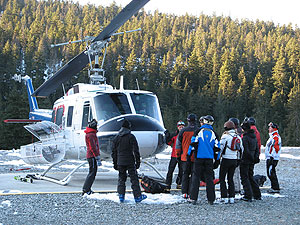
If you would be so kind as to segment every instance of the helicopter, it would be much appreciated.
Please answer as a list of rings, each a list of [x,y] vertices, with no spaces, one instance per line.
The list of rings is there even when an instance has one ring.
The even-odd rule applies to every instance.
[[[85,135],[84,130],[92,119],[98,120],[98,130],[97,135],[99,142],[100,152],[102,160],[110,160],[113,140],[118,133],[125,118],[131,122],[131,129],[137,140],[142,159],[153,156],[164,150],[166,146],[164,125],[157,96],[152,92],[140,90],[124,90],[123,77],[121,76],[119,89],[116,88],[106,83],[105,73],[103,66],[108,44],[112,36],[124,33],[114,33],[141,8],[150,0],[132,0],[110,23],[97,37],[86,37],[85,39],[73,42],[80,42],[85,41],[87,44],[86,49],[67,63],[37,89],[33,92],[32,84],[29,77],[20,78],[26,81],[31,111],[29,120],[40,119],[23,127],[40,140],[20,147],[21,151],[21,157],[25,163],[32,164],[51,164],[42,174],[36,174],[36,178],[50,181],[62,185],[67,185],[75,171],[86,163],[86,152]],[[61,85],[82,70],[88,64],[90,64],[89,74],[90,80],[90,84],[78,83],[65,92],[63,96],[55,101],[51,113],[51,118],[49,110],[43,110],[43,116],[35,117],[34,111],[39,110],[36,101],[35,97],[47,97],[52,93]],[[51,170],[50,169],[62,163],[66,160],[75,160],[84,161],[70,172],[66,177],[60,180],[45,175]],[[141,160],[151,167],[162,177],[155,167],[146,161]],[[99,65],[99,56],[103,54],[103,59],[101,69]],[[53,47],[71,43],[69,42],[53,45]],[[127,33],[140,30],[127,31]]]

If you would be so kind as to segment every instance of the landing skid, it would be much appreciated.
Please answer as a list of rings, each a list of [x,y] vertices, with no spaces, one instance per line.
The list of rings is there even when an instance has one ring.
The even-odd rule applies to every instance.
[[[46,176],[46,172],[47,173],[54,167],[60,164],[61,164],[67,160],[63,160],[59,162],[51,165],[49,168],[40,175],[41,174],[37,174],[35,175],[37,179],[49,181],[60,185],[65,186],[69,183],[73,174],[81,167],[85,164],[87,163],[87,161],[82,163],[72,170],[67,176],[60,180],[52,177]]]
[[[162,178],[164,182],[166,181],[164,176],[157,170],[155,166],[154,166],[150,163],[146,161],[143,161],[142,159],[142,163],[143,163],[150,167]]]

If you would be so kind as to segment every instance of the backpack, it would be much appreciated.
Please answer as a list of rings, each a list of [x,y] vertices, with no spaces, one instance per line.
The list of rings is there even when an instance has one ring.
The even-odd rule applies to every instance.
[[[236,136],[234,136],[231,142],[230,150],[231,149],[233,151],[241,151],[241,143],[240,139]]]
[[[264,183],[266,180],[266,176],[262,175],[257,175],[253,176],[253,178],[257,184],[261,187],[263,187]]]
[[[140,177],[141,179],[141,185],[145,192],[148,193],[153,193],[151,194],[160,193],[170,193],[170,191],[168,188],[167,184],[165,184],[163,180],[158,178],[151,177],[145,176],[144,175]]]
[[[223,150],[222,155],[226,154],[226,151],[227,147],[233,151],[237,151],[238,157],[239,158],[241,158],[240,153],[241,155],[241,142],[240,138],[237,135],[233,136],[231,143],[231,146],[228,146],[227,144],[227,140],[225,146]]]

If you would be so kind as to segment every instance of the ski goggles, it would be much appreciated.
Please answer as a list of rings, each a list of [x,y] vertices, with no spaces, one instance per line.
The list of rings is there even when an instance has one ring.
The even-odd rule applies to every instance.
[[[185,126],[185,123],[183,121],[179,121],[177,124],[177,126]]]
[[[272,127],[273,128],[278,129],[278,125],[272,122],[271,121],[268,125],[268,127]]]

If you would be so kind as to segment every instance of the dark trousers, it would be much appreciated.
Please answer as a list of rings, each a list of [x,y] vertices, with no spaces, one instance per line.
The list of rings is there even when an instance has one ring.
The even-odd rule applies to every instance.
[[[220,184],[221,194],[221,198],[228,198],[226,197],[234,198],[235,196],[235,188],[233,178],[236,166],[237,166],[237,160],[235,159],[227,159],[223,158],[220,167],[219,174]],[[225,179],[227,175],[228,189],[227,188]]]
[[[253,178],[254,168],[254,164],[241,164],[240,167],[241,182],[243,186],[244,192],[245,193],[244,196],[245,198],[252,199],[252,197],[256,198],[260,198],[261,197],[261,193],[259,187],[259,186]]]
[[[172,182],[173,173],[176,167],[177,164],[178,166],[178,175],[176,180],[176,184],[180,185],[181,183],[182,178],[182,174],[181,161],[178,162],[176,157],[171,157],[171,159],[169,163],[167,176],[166,177],[166,184],[171,186]]]
[[[126,165],[118,166],[119,175],[118,184],[117,190],[119,194],[125,194],[126,188],[127,172],[128,171],[131,183],[131,187],[133,191],[134,198],[136,198],[140,196],[141,194],[141,192],[139,184],[138,177],[135,165],[133,164],[131,165]]]
[[[278,163],[278,160],[274,160],[272,161],[269,159],[267,159],[266,163],[267,171],[267,175],[271,182],[271,188],[275,190],[280,190],[279,186],[278,177],[277,179],[276,169],[275,169]]]
[[[84,193],[91,191],[91,187],[95,179],[97,172],[98,167],[97,166],[97,162],[95,158],[93,156],[92,158],[88,158],[87,160],[89,164],[89,173],[86,178],[85,182],[83,186],[83,192],[86,192]]]
[[[207,198],[209,202],[213,202],[215,199],[215,186],[213,182],[214,177],[213,164],[213,159],[196,159],[194,163],[193,168],[192,180],[190,197],[193,201],[198,199],[199,189],[201,175],[203,172],[204,178],[205,176]]]
[[[192,167],[193,163],[191,162],[183,161],[181,162],[182,168],[182,194],[189,194],[190,190],[191,177],[192,171]]]

